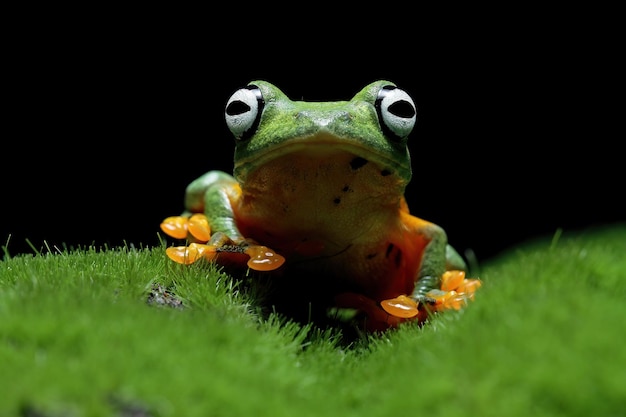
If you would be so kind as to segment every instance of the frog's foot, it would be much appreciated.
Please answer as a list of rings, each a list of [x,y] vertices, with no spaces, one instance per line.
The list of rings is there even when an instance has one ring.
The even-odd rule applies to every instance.
[[[440,288],[431,289],[419,301],[405,295],[401,295],[395,298],[381,301],[381,307],[388,313],[393,316],[401,318],[409,318],[417,316],[421,310],[426,310],[436,312],[452,309],[459,310],[469,301],[474,299],[474,293],[481,285],[481,280],[474,278],[465,278],[465,271],[459,270],[449,270],[442,274]]]
[[[425,295],[425,302],[429,305],[432,310],[437,312],[452,309],[459,310],[471,300],[473,300],[475,292],[483,283],[477,278],[465,278],[465,271],[459,270],[451,270],[445,272],[442,276],[440,288],[428,291]]]
[[[219,232],[212,235],[207,218],[202,214],[194,214],[189,217],[183,216],[172,216],[165,219],[161,224],[161,230],[168,235],[177,239],[185,239],[191,242],[188,246],[173,246],[166,249],[167,256],[175,262],[188,265],[202,259],[219,262],[221,264],[240,264],[244,262],[251,269],[259,271],[271,271],[279,268],[285,262],[285,258],[271,249],[250,240],[243,240],[239,242],[235,242],[223,233]]]
[[[378,302],[363,295],[354,293],[342,293],[335,297],[336,308],[340,311],[346,311],[350,309],[359,312],[365,317],[364,322],[366,329],[376,331],[398,326],[401,322],[411,321],[423,324],[432,312],[440,312],[451,309],[460,310],[469,300],[473,300],[475,291],[480,287],[481,283],[480,279],[471,279],[465,278],[465,272],[460,270],[445,271],[442,276],[439,288],[430,290],[418,300],[415,296],[401,295],[391,299],[386,299]]]

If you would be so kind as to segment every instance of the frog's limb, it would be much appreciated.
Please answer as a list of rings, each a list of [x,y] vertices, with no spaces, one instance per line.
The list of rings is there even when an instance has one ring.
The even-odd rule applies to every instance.
[[[415,288],[413,292],[413,298],[419,301],[424,300],[426,294],[429,290],[440,288],[441,278],[446,269],[447,261],[447,253],[449,252],[446,233],[443,228],[435,224],[421,220],[422,224],[419,231],[429,240],[423,252],[421,265],[416,278]]]
[[[233,205],[241,196],[241,188],[233,176],[221,171],[209,171],[194,181],[186,188],[185,203],[186,214],[195,213],[204,213],[203,218],[193,221],[195,215],[191,215],[190,220],[185,226],[194,237],[199,233],[208,244],[191,248],[181,247],[170,250],[169,257],[180,263],[193,263],[197,258],[204,257],[211,260],[224,257],[237,258],[236,254],[244,254],[248,256],[247,266],[252,269],[260,271],[271,271],[280,267],[285,261],[284,257],[269,248],[247,239],[243,236],[236,225]],[[167,224],[170,228],[178,228],[177,222],[172,226]],[[197,248],[203,249],[198,252]]]
[[[209,171],[189,184],[186,190],[185,199],[185,207],[188,212],[205,214],[212,230],[216,232],[222,232],[234,242],[242,241],[243,237],[235,224],[234,215],[232,205],[233,201],[239,198],[241,191],[239,184],[231,175],[221,171]]]
[[[430,239],[424,250],[422,260],[422,264],[419,270],[413,295],[416,300],[424,301],[425,295],[431,290],[440,288],[442,275],[447,271],[454,270],[466,271],[467,267],[465,261],[451,245],[447,243],[447,236],[445,230],[436,224],[425,222],[425,226],[422,227],[422,232]]]
[[[434,289],[426,293],[425,299],[429,305],[429,309],[436,312],[451,309],[460,310],[469,300],[473,300],[475,291],[482,285],[481,279],[473,278],[465,278],[465,271],[459,270],[449,270],[444,273],[442,277],[440,289]]]
[[[451,245],[447,244],[446,247],[446,271],[455,270],[459,270],[466,271],[468,270],[467,265],[465,261],[461,256]]]
[[[424,294],[419,302],[413,297],[409,297],[402,295],[395,298],[381,301],[380,304],[383,309],[392,316],[404,319],[410,319],[417,316],[418,320],[425,320],[426,317],[424,313],[445,311],[450,309],[459,310],[469,301],[474,299],[474,293],[483,284],[478,278],[466,278],[466,272],[462,270],[447,270],[442,275],[440,281],[440,287],[431,289]]]

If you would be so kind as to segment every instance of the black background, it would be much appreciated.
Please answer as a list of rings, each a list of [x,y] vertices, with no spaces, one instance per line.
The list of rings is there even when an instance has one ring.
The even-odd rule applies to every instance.
[[[626,220],[623,199],[623,99],[616,80],[617,55],[606,49],[604,40],[612,37],[610,26],[599,33],[581,24],[561,24],[559,16],[492,22],[491,18],[410,18],[405,22],[373,15],[345,28],[338,19],[312,23],[216,15],[209,21],[180,21],[164,12],[153,22],[148,18],[68,21],[41,26],[31,22],[13,33],[5,66],[11,74],[6,79],[4,144],[2,151],[2,210],[0,238],[11,255],[33,252],[26,240],[41,250],[44,240],[50,246],[157,245],[160,220],[181,211],[185,185],[209,169],[232,170],[233,141],[223,121],[224,104],[233,91],[254,79],[265,79],[279,86],[290,98],[315,101],[346,100],[375,79],[390,79],[411,94],[418,107],[418,125],[409,139],[415,174],[406,194],[412,213],[445,227],[451,243],[462,252],[471,249],[482,262],[528,239],[552,235],[560,228],[570,231]]]

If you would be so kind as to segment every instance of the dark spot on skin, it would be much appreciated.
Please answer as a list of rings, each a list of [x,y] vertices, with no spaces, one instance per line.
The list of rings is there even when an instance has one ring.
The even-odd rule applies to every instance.
[[[396,268],[400,267],[402,260],[403,254],[401,250],[397,251],[394,261]]]
[[[354,170],[357,170],[369,162],[364,158],[360,157],[359,157],[355,157],[350,163],[351,168]]]
[[[333,202],[335,205],[339,205],[341,201],[341,198],[337,197],[333,200]]]
[[[374,253],[366,255],[366,259],[368,259],[369,260],[374,258],[377,254],[378,253]]]
[[[401,250],[397,250],[399,249],[392,243],[390,243],[387,248],[386,250],[385,257],[388,258],[395,252],[395,254],[393,260],[394,264],[396,268],[400,266],[402,262],[403,255]]]
[[[387,169],[383,169],[381,172],[382,177],[383,176],[387,176],[391,174],[391,171]]]
[[[342,192],[346,192],[351,191],[351,189],[349,185],[345,185],[342,189]]]

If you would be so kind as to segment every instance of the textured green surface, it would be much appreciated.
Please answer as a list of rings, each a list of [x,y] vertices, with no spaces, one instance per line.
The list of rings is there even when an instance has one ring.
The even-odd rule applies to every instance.
[[[169,262],[161,249],[79,250],[10,258],[0,263],[0,417],[38,412],[51,416],[124,416],[140,410],[155,416],[379,416],[404,415],[453,416],[622,416],[626,391],[626,224],[608,228],[568,234],[523,245],[481,266],[480,276],[484,283],[475,301],[459,313],[445,313],[420,330],[409,325],[345,348],[335,333],[300,327],[275,317],[268,320],[257,315],[253,299],[228,277],[205,265],[180,266]],[[158,283],[176,292],[185,308],[175,308],[145,303],[149,291]]]

